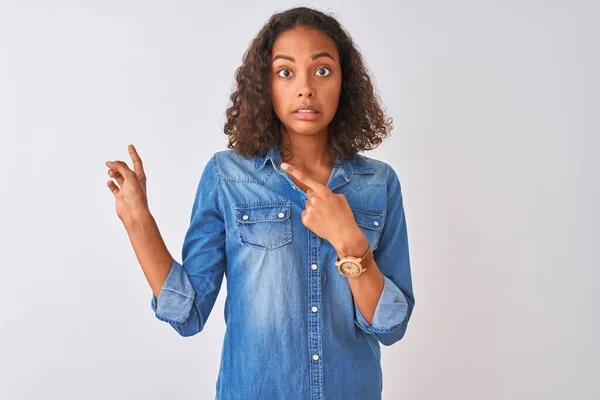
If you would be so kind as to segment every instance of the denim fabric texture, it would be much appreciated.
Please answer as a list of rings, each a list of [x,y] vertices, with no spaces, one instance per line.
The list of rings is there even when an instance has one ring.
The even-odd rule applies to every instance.
[[[202,331],[209,317],[225,276],[227,293],[224,308],[226,328],[216,389],[216,398],[220,400],[254,399],[285,400],[380,400],[383,386],[380,345],[390,346],[404,337],[415,302],[412,285],[406,222],[399,179],[390,164],[359,154],[353,159],[343,159],[339,152],[327,185],[331,191],[345,195],[358,225],[366,237],[385,282],[371,325],[366,321],[354,301],[347,278],[339,273],[335,265],[337,253],[331,245],[304,226],[300,218],[308,196],[294,184],[287,172],[280,168],[281,158],[279,146],[273,146],[265,156],[242,157],[232,150],[215,152],[203,170],[194,200],[189,227],[184,239],[181,264],[175,260],[158,297],[152,294],[151,307],[158,319],[167,323],[181,336],[192,336]]]

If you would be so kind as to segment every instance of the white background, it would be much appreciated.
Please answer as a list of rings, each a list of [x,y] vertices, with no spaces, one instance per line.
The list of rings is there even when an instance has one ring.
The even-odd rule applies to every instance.
[[[416,305],[406,336],[392,347],[382,347],[385,399],[465,400],[526,399],[598,399],[600,390],[598,212],[599,91],[599,1],[325,1],[302,3],[282,1],[65,1],[0,1],[0,399],[213,399],[224,332],[225,283],[204,332],[183,339],[171,327],[155,318],[150,307],[151,292],[115,210],[105,160],[128,160],[127,144],[135,143],[147,169],[149,205],[172,255],[179,261],[196,187],[203,168],[213,152],[225,149],[223,125],[237,67],[247,46],[272,13],[303,4],[334,13],[352,36],[367,61],[386,111],[395,120],[392,136],[368,156],[391,163],[402,183],[408,227]]]

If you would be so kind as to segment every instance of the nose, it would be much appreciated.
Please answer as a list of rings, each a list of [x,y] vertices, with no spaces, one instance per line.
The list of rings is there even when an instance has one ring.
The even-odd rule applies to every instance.
[[[314,90],[311,85],[310,78],[305,78],[303,81],[302,79],[299,88],[298,86],[297,95],[299,97],[314,97],[315,93],[314,94]]]
[[[299,90],[298,92],[298,96],[301,97],[313,97],[313,91],[311,90]]]

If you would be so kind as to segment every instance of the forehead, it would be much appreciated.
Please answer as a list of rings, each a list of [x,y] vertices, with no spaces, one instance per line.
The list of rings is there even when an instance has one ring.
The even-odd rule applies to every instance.
[[[306,58],[317,52],[326,51],[330,52],[337,60],[338,56],[337,49],[334,41],[325,33],[317,29],[303,26],[299,26],[287,31],[281,33],[274,42],[272,49],[272,56],[279,54],[284,54],[292,56],[302,56]]]

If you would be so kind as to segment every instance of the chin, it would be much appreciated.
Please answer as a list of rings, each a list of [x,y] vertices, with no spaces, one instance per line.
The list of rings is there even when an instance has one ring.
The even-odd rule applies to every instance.
[[[289,119],[288,121],[284,121],[284,125],[287,129],[289,131],[295,132],[299,134],[308,135],[313,135],[318,133],[326,129],[330,122],[325,123],[322,121],[315,121],[305,120],[305,121],[294,119]]]
[[[299,134],[308,136],[315,135],[324,130],[326,126],[317,125],[313,123],[295,123],[291,125],[288,125],[288,129]]]

